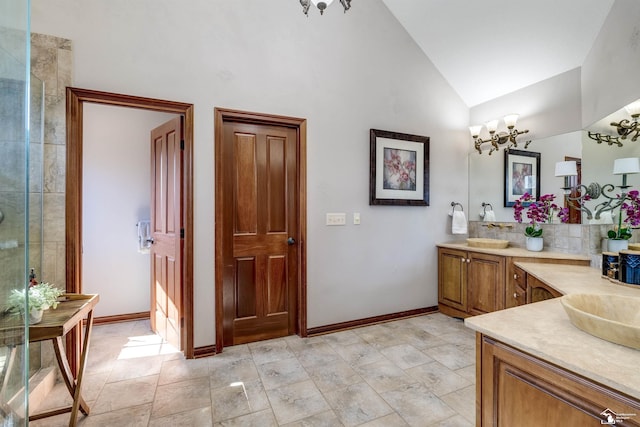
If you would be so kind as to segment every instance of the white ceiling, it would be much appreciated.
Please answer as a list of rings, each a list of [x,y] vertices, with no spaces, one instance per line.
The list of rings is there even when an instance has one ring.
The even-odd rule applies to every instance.
[[[582,65],[610,10],[614,0],[382,0],[451,85],[469,107],[474,106],[575,68]],[[355,13],[358,5],[354,5],[351,13]]]

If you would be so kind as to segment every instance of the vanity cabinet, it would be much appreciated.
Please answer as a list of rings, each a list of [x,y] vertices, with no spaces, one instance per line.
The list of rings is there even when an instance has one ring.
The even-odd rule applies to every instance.
[[[590,262],[586,259],[568,259],[554,258],[552,254],[547,257],[538,255],[534,257],[504,255],[473,250],[469,250],[440,246],[438,250],[438,303],[439,311],[450,316],[462,318],[491,312],[561,295],[532,276],[526,274],[524,270],[514,264],[518,262],[567,264],[588,266]]]
[[[491,312],[503,308],[504,300],[504,273],[505,257],[477,252],[444,248],[440,248],[438,252],[438,275],[439,297],[439,310],[445,314],[456,317],[464,317]]]
[[[479,374],[476,385],[476,426],[592,426],[607,424],[609,415],[613,417],[617,414],[626,414],[633,415],[624,420],[620,417],[616,424],[636,426],[640,426],[640,402],[624,394],[537,358],[485,335],[477,333],[477,369]]]

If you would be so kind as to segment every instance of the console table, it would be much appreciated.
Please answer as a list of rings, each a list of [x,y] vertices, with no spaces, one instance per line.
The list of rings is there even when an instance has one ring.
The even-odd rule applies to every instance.
[[[77,421],[78,409],[85,415],[89,414],[90,408],[81,395],[81,389],[89,347],[93,320],[93,310],[99,300],[99,295],[71,294],[64,294],[65,300],[59,303],[56,309],[45,310],[41,323],[29,326],[29,342],[35,342],[51,340],[56,356],[57,362],[68,390],[73,399],[73,405],[71,406],[28,416],[30,421],[61,414],[71,412],[69,426],[75,426]],[[75,380],[69,365],[63,344],[63,339],[67,333],[79,324],[86,318],[86,323],[82,345],[78,371]]]

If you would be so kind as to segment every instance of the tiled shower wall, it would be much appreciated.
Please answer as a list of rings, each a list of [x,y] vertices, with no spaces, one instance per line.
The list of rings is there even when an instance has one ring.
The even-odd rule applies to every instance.
[[[44,140],[43,157],[43,261],[42,270],[38,275],[39,280],[52,283],[64,288],[65,282],[65,164],[66,127],[65,118],[66,88],[72,84],[72,49],[70,40],[42,34],[31,34],[31,69],[33,74],[44,81],[45,93]]]

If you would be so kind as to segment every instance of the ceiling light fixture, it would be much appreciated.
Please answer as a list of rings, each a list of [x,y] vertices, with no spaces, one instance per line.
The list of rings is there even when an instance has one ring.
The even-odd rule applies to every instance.
[[[300,0],[300,5],[301,3],[303,9],[303,13],[308,17],[308,12],[311,5],[312,4],[319,10],[321,15],[323,15],[325,9],[329,7],[333,2],[335,0],[326,0],[322,1],[318,0]],[[351,0],[339,0],[343,7],[345,12],[350,9]]]
[[[621,148],[623,145],[621,141],[629,138],[632,142],[636,142],[640,135],[640,124],[637,119],[640,118],[640,100],[638,100],[624,107],[628,114],[631,116],[631,120],[627,119],[623,119],[618,122],[612,122],[609,124],[615,128],[618,136],[613,136],[596,132],[588,131],[588,136],[599,144],[605,142],[609,145],[616,145]]]
[[[495,151],[499,150],[499,146],[509,142],[505,150],[518,146],[516,139],[518,135],[524,134],[529,132],[529,130],[518,131],[515,127],[518,118],[518,114],[509,114],[504,117],[504,121],[507,128],[507,132],[503,131],[497,132],[499,120],[493,120],[486,123],[485,125],[490,135],[488,139],[483,139],[479,137],[480,133],[482,129],[482,125],[470,126],[469,129],[474,141],[474,146],[478,153],[482,154],[481,144],[486,143],[491,143],[492,146],[489,152],[489,156]],[[524,148],[527,148],[531,141],[526,141]]]

